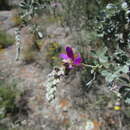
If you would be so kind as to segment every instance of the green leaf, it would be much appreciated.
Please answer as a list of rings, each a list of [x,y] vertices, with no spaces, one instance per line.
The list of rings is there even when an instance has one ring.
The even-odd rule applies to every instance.
[[[106,81],[111,82],[116,78],[119,76],[116,74],[110,74],[108,75],[107,75],[106,79],[105,77]]]
[[[107,47],[103,47],[105,48],[100,48],[99,51],[98,49],[96,53],[98,57],[99,55],[99,57],[105,55],[105,54],[107,51],[108,50]]]
[[[116,73],[112,73],[105,70],[104,69],[101,73],[103,77],[104,76],[106,81],[108,82],[112,82],[114,79],[119,77],[120,76]]]
[[[105,37],[104,36],[103,32],[102,34],[98,34],[97,37],[101,38]]]
[[[125,66],[121,66],[119,70],[116,72],[120,72],[119,73],[121,72],[124,73],[128,73],[129,72],[129,68],[126,64]]]
[[[104,56],[100,56],[102,57],[99,57],[99,61],[102,63],[106,63],[108,61],[108,57]]]
[[[101,72],[102,76],[106,76],[110,74],[111,73],[105,70],[104,70],[102,71]]]
[[[105,48],[100,48],[98,51],[97,49],[96,56],[100,59],[98,60],[102,63],[106,63],[108,61],[108,57],[106,56],[105,55],[108,49],[106,48],[108,47],[103,47]]]

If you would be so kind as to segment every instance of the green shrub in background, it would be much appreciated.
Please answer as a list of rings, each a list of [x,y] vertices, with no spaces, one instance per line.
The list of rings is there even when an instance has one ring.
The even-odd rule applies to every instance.
[[[14,38],[5,32],[4,31],[0,31],[0,48],[5,48],[11,45],[15,42]]]
[[[18,126],[21,121],[26,118],[27,120],[28,112],[31,109],[28,106],[28,102],[26,98],[25,99],[26,95],[31,91],[27,90],[23,91],[18,89],[17,87],[17,83],[19,83],[15,80],[11,81],[8,81],[6,78],[6,82],[4,78],[6,75],[5,73],[3,74],[0,73],[1,78],[3,77],[2,81],[1,79],[0,82],[0,130],[13,130],[13,127],[14,129],[16,125]]]
[[[116,79],[118,80],[122,73],[126,73],[126,75],[129,71],[130,61],[129,53],[130,35],[129,25],[130,27],[130,2],[120,0],[120,1],[114,4],[109,4],[101,11],[100,16],[99,16],[97,21],[98,25],[98,30],[97,32],[99,37],[103,40],[104,45],[104,48],[98,52],[96,52],[96,54],[99,58],[99,62],[104,64],[104,69],[106,69],[102,71],[100,70],[103,76],[105,76],[107,81],[110,82],[111,82]]]
[[[0,119],[1,119],[5,118],[9,113],[10,117],[12,113],[13,114],[17,113],[18,107],[17,109],[16,102],[16,97],[20,95],[18,94],[20,94],[16,88],[16,83],[8,84],[1,80],[0,83]]]

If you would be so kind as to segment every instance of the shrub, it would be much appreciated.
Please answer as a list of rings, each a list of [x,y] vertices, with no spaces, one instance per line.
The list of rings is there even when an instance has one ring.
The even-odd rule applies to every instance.
[[[110,82],[114,81],[115,80],[121,80],[120,78],[124,72],[124,74],[127,74],[129,71],[130,62],[129,57],[129,48],[130,39],[129,34],[130,36],[129,25],[130,21],[129,20],[130,18],[129,13],[130,15],[129,6],[129,2],[123,2],[121,1],[119,2],[115,4],[109,4],[105,7],[103,11],[101,11],[100,15],[98,18],[98,32],[97,30],[98,35],[103,41],[104,45],[101,45],[105,47],[100,47],[99,51],[96,52],[97,57],[98,56],[100,64],[104,64],[104,69],[106,70],[100,70],[100,71],[104,77],[105,76],[107,81]],[[124,6],[125,4],[125,8]]]
[[[11,45],[15,42],[14,38],[5,32],[4,31],[0,31],[0,48],[5,48]]]
[[[106,45],[111,49],[122,49],[122,50],[129,46],[130,40],[130,36],[129,38],[130,33],[129,29],[130,17],[130,13],[129,6],[130,8],[129,2],[119,2],[116,4],[108,4],[100,14],[100,17],[98,17],[98,28],[99,26],[98,32],[100,35],[98,36],[102,37]],[[126,5],[126,7],[122,7],[124,6],[125,3]]]
[[[20,94],[16,88],[16,83],[8,84],[3,81],[0,81],[0,119],[5,118],[8,114],[12,114],[16,113],[18,109],[17,110],[16,101],[16,97]]]

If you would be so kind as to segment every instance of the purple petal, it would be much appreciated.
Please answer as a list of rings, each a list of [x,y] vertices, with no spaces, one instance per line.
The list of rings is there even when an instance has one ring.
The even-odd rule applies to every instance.
[[[80,65],[82,61],[82,59],[79,53],[78,56],[78,57],[74,59],[74,60],[73,64],[78,65]]]
[[[66,47],[66,50],[67,56],[73,60],[74,60],[74,56],[72,48],[68,47]]]
[[[68,58],[67,54],[62,53],[61,55],[60,53],[60,58],[64,59],[68,59],[69,57]]]

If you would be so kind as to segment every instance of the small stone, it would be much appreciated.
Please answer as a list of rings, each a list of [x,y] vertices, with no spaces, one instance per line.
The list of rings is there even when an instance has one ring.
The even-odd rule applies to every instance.
[[[24,119],[21,123],[22,125],[26,125],[27,123],[26,119],[25,121]]]
[[[42,32],[38,32],[38,34],[39,38],[43,38],[43,36]]]
[[[43,128],[44,128],[47,126],[45,125],[40,126]]]
[[[30,126],[36,125],[35,124],[35,122],[31,120],[28,124]]]
[[[88,120],[86,124],[85,130],[93,130],[94,128],[94,123],[90,120]]]
[[[112,107],[113,109],[113,106],[112,102],[109,102],[107,106],[107,107],[111,109]]]

